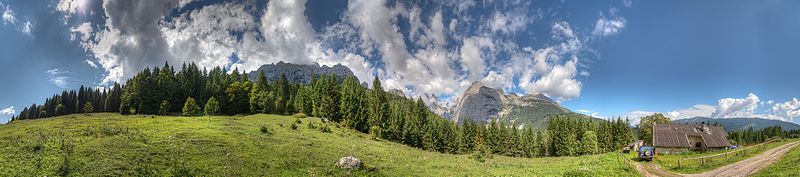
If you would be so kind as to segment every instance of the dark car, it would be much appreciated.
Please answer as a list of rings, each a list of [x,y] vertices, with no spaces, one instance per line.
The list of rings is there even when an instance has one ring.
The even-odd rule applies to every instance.
[[[642,160],[651,161],[655,155],[655,152],[654,147],[650,146],[643,146],[639,148],[638,157],[638,159]]]

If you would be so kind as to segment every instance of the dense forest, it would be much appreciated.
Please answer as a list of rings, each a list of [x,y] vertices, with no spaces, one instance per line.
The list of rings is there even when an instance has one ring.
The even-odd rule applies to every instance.
[[[553,156],[573,156],[609,152],[620,148],[634,140],[628,120],[617,119],[612,121],[593,119],[574,114],[554,115],[549,117],[549,126],[543,131],[520,125],[511,125],[501,122],[493,121],[486,123],[468,121],[460,125],[430,112],[421,98],[413,99],[385,92],[378,77],[374,77],[372,89],[364,87],[353,75],[341,81],[332,75],[319,75],[309,83],[292,83],[283,76],[275,82],[269,82],[262,72],[254,83],[236,69],[230,72],[218,67],[208,71],[193,64],[183,64],[179,72],[166,63],[162,68],[145,69],[137,74],[123,85],[117,84],[108,89],[90,89],[82,86],[78,91],[65,91],[46,100],[44,104],[27,107],[12,120],[35,119],[77,113],[104,112],[117,112],[123,114],[176,115],[188,116],[254,114],[258,113],[277,114],[303,114],[327,119],[347,127],[384,139],[431,151],[459,154],[473,153],[481,157],[492,154],[520,157]]]
[[[749,145],[761,143],[767,141],[772,138],[797,138],[800,134],[800,130],[784,130],[779,126],[773,126],[762,129],[755,130],[751,127],[746,130],[740,130],[734,131],[729,133],[728,138],[732,144],[741,145]]]

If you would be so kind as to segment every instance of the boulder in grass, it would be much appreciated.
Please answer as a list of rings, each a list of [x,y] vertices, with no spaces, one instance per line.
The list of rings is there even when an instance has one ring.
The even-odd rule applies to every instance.
[[[362,165],[362,164],[361,160],[351,156],[347,156],[349,157],[344,157],[337,161],[336,166],[339,167],[346,169],[357,169],[361,167]]]

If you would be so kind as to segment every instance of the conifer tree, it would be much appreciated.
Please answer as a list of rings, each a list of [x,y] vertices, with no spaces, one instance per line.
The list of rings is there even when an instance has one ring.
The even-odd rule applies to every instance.
[[[387,123],[386,119],[388,118],[388,104],[385,93],[382,86],[380,81],[377,76],[375,76],[372,83],[373,87],[369,95],[369,121],[370,126],[387,127]]]
[[[287,110],[287,103],[289,100],[290,92],[287,77],[283,74],[282,73],[280,77],[278,80],[275,84],[275,105],[273,113],[280,114],[285,114]]]
[[[582,144],[581,149],[581,154],[585,155],[588,154],[594,154],[599,153],[599,149],[597,139],[596,133],[593,131],[585,131],[581,141]]]
[[[357,80],[354,76],[350,76],[345,79],[343,83],[342,87],[340,91],[341,99],[339,106],[340,113],[342,117],[342,119],[346,121],[347,125],[352,128],[360,131],[365,133],[369,133],[369,125],[367,121],[367,109],[363,109],[367,106],[367,101],[364,97],[365,91],[361,85],[359,85]]]
[[[200,109],[196,102],[192,97],[188,97],[185,102],[182,113],[183,116],[196,116],[200,114]]]

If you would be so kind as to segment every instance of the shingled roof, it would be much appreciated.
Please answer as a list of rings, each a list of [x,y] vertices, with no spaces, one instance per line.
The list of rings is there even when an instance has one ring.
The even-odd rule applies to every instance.
[[[675,147],[686,148],[693,147],[689,140],[689,136],[694,136],[701,137],[707,147],[726,147],[731,146],[730,142],[727,139],[727,133],[721,126],[695,125],[672,125],[668,124],[660,125],[656,124],[653,128],[653,145],[657,147]]]

